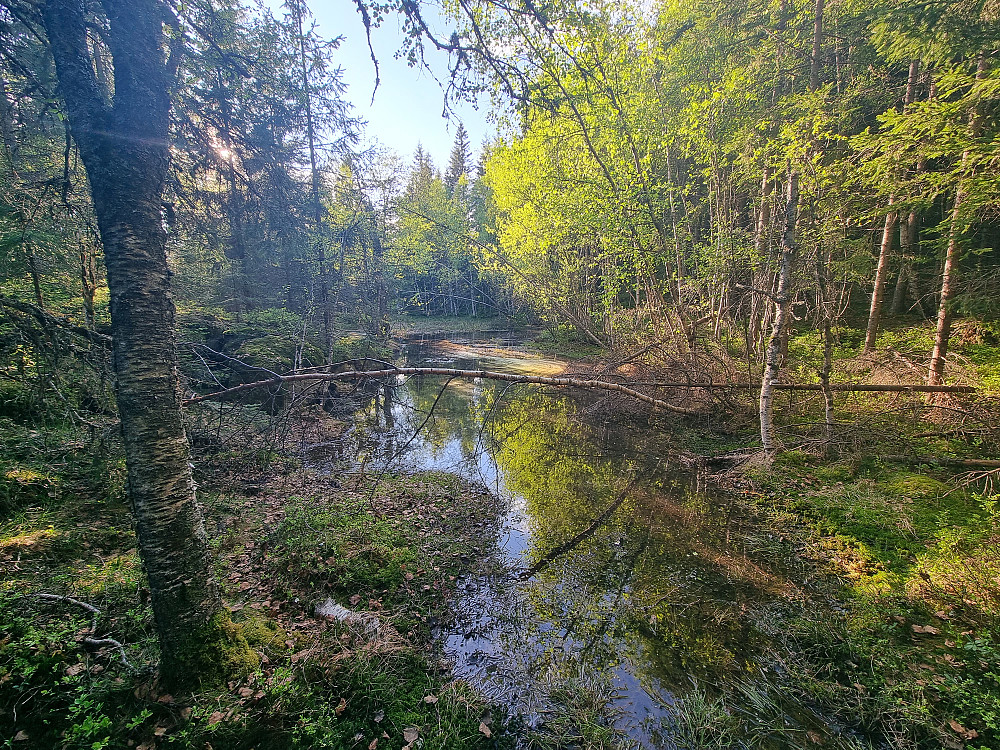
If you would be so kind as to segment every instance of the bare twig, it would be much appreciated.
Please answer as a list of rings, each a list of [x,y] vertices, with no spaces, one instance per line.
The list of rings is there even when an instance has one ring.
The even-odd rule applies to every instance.
[[[109,638],[100,639],[95,637],[98,621],[101,611],[97,607],[77,599],[67,596],[44,593],[35,593],[35,598],[53,602],[64,602],[78,606],[91,614],[91,621],[89,629],[91,635],[82,638],[82,644],[95,650],[106,647],[113,647],[118,651],[123,663],[129,668],[133,668],[127,657],[123,646],[119,641]]]

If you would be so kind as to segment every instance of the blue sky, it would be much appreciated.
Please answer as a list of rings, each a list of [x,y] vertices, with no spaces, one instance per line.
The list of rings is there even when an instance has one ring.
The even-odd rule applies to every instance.
[[[372,101],[375,73],[365,37],[364,27],[352,0],[313,0],[309,3],[322,38],[345,37],[334,58],[343,69],[343,77],[348,86],[347,97],[355,106],[355,114],[368,121],[366,136],[396,150],[408,163],[419,142],[430,152],[436,165],[444,171],[457,127],[456,115],[462,120],[469,133],[475,159],[484,136],[494,134],[494,128],[485,120],[490,103],[483,97],[478,111],[468,104],[454,105],[455,113],[450,121],[442,118],[443,94],[439,85],[428,71],[409,67],[404,60],[394,58],[401,42],[400,23],[395,16],[386,17],[380,27],[372,30],[372,44],[379,63],[380,84]],[[439,78],[447,76],[446,56],[428,48],[427,56]],[[443,18],[427,4],[424,10],[426,20],[439,28],[446,28]],[[280,0],[269,0],[276,15],[280,13]]]

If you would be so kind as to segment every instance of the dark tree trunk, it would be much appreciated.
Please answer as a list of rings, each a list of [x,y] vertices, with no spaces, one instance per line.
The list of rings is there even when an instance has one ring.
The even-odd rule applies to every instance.
[[[202,515],[196,501],[186,435],[182,424],[174,336],[174,313],[160,203],[169,159],[168,136],[169,89],[174,72],[163,51],[166,7],[155,0],[102,0],[110,22],[110,44],[114,70],[114,103],[105,104],[90,61],[82,4],[73,0],[46,0],[43,20],[53,51],[60,88],[87,173],[105,255],[111,307],[115,385],[122,426],[128,474],[128,490],[136,524],[140,553],[148,577],[165,678],[170,682],[198,680],[206,653],[206,634],[222,605],[211,572]]]
[[[816,0],[815,5],[813,45],[810,62],[810,90],[813,91],[817,90],[820,84],[821,60],[821,56],[823,37],[823,20],[825,5],[825,0]]]
[[[889,262],[892,252],[892,246],[898,218],[897,211],[890,210],[894,199],[890,197],[890,209],[885,216],[879,256],[870,307],[869,317],[863,351],[866,355],[874,351],[881,317],[881,310],[886,282],[889,271]]]
[[[96,287],[97,289],[95,254],[89,240],[81,240],[79,251],[81,288],[85,317],[86,327],[92,330],[96,330],[95,308],[94,310]]]
[[[963,203],[968,198],[967,175],[967,167],[970,155],[967,149],[962,155],[959,178],[952,208],[947,249],[941,279],[938,316],[933,349],[927,377],[927,385],[943,385],[946,359],[949,343],[952,320],[952,305],[964,237],[960,228],[960,220]],[[974,106],[969,115],[968,133],[974,137],[978,124],[978,113]],[[986,75],[987,67],[985,54],[980,54],[977,68],[976,79],[981,81]]]

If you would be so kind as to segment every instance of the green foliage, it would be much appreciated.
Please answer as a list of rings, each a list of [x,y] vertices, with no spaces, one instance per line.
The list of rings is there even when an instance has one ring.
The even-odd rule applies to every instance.
[[[19,592],[4,588],[0,593],[0,623],[4,636],[0,643],[0,706],[4,707],[0,721],[0,734],[11,740],[19,730],[27,735],[27,747],[83,747],[99,749],[112,746],[115,727],[128,713],[132,701],[130,685],[115,677],[122,671],[115,665],[100,673],[87,668],[95,664],[74,642],[83,618],[79,612],[70,612],[70,617],[52,617],[50,612],[44,615]]]
[[[875,464],[860,466],[845,460],[832,466],[800,453],[765,476],[773,503],[811,524],[805,543],[820,563],[834,569],[848,583],[850,594],[841,615],[803,611],[786,626],[792,658],[789,676],[794,689],[872,737],[891,736],[904,747],[929,748],[955,742],[956,725],[964,730],[969,748],[990,747],[996,741],[1000,686],[994,665],[1000,601],[996,596],[995,577],[1000,571],[996,542],[999,530],[995,499],[948,485],[926,471],[894,469]]]
[[[414,560],[414,553],[400,529],[377,517],[363,504],[336,506],[318,505],[310,499],[291,498],[285,517],[274,533],[273,563],[279,575],[289,574],[297,579],[310,581],[314,586],[331,587],[338,591],[375,591],[397,587],[402,582],[406,564]]]

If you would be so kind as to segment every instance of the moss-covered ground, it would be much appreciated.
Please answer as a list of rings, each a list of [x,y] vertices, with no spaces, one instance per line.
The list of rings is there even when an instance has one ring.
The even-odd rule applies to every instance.
[[[496,542],[497,501],[491,494],[441,474],[374,477],[330,477],[297,470],[242,491],[238,483],[201,490],[218,579],[222,585],[228,641],[241,646],[227,653],[226,681],[207,681],[192,694],[170,694],[159,684],[155,668],[158,654],[145,581],[120,483],[96,486],[67,468],[86,461],[82,447],[48,440],[49,453],[13,449],[5,455],[7,519],[0,528],[0,746],[19,748],[386,748],[465,748],[496,747],[499,721],[480,724],[489,706],[460,682],[451,679],[430,632],[444,617],[458,577],[489,564]],[[329,598],[360,616],[346,623],[317,614],[315,607]],[[96,631],[91,632],[91,614],[69,600],[43,601],[33,595],[43,592],[73,598],[99,608]],[[91,650],[83,641],[87,636],[114,638],[124,646]],[[31,437],[17,426],[7,445]],[[53,470],[54,454],[66,459]]]
[[[996,498],[973,488],[956,487],[952,476],[929,467],[908,468],[873,460],[832,462],[794,450],[779,458],[772,466],[754,469],[743,478],[744,495],[766,515],[783,537],[827,576],[828,604],[798,611],[782,625],[786,686],[836,722],[893,748],[995,748],[1000,742],[1000,520]]]
[[[1000,748],[1000,510],[995,471],[974,462],[996,459],[998,406],[994,382],[1000,350],[971,334],[956,339],[952,380],[981,388],[975,396],[950,396],[930,402],[922,396],[901,394],[837,394],[833,442],[826,441],[819,395],[781,393],[775,408],[785,449],[772,463],[760,462],[728,474],[746,500],[762,512],[779,536],[826,577],[826,604],[802,610],[783,623],[784,686],[835,723],[871,738],[877,748]],[[842,329],[833,379],[856,382],[919,382],[923,362],[918,354],[929,348],[930,324],[883,331],[876,355],[861,356],[861,331]],[[789,345],[793,361],[806,363],[797,377],[812,382],[822,348],[814,334],[794,335]],[[747,430],[743,444],[752,444],[755,436]],[[711,452],[710,439],[699,451]]]

